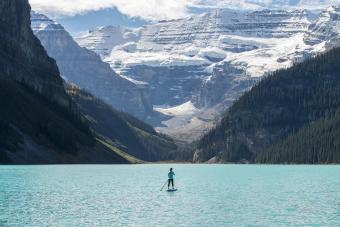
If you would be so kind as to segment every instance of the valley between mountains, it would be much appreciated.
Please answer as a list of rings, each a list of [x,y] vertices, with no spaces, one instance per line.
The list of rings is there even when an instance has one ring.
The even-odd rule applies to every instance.
[[[155,23],[132,29],[123,27],[107,26],[94,28],[86,33],[73,38],[56,22],[39,13],[32,13],[32,28],[50,55],[57,60],[63,76],[70,81],[80,85],[116,108],[129,113],[153,125],[159,131],[170,135],[185,142],[196,140],[217,123],[221,115],[229,106],[263,77],[276,70],[288,67],[330,49],[338,44],[339,7],[330,7],[319,14],[306,10],[286,10],[237,11],[226,9],[220,9],[186,18]],[[111,69],[105,63],[110,65]]]
[[[340,49],[340,7],[333,6],[318,12],[301,9],[287,10],[267,9],[254,11],[244,10],[216,9],[180,19],[151,22],[137,29],[119,26],[104,26],[94,28],[81,34],[71,35],[62,25],[43,14],[33,11],[26,0],[4,0],[0,5],[0,64],[0,98],[2,107],[0,113],[0,162],[23,164],[56,163],[137,163],[169,160],[217,163],[235,162],[240,163],[340,163]]]

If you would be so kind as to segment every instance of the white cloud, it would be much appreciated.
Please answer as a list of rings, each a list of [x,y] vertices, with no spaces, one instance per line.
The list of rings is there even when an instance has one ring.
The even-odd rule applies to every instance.
[[[258,1],[250,0],[195,0],[193,6],[197,7],[208,8],[223,8],[242,9],[258,9],[265,5],[269,5],[267,4],[272,1],[270,0],[262,0]]]
[[[97,10],[116,7],[119,11],[128,16],[133,17],[139,17],[145,19],[152,20],[173,19],[186,16],[189,12],[188,7],[192,6],[206,8],[219,8],[254,9],[259,9],[265,7],[290,7],[292,0],[29,0],[30,3],[33,9],[46,14],[52,17],[65,16],[71,16]],[[296,0],[294,5],[301,8],[318,7],[322,8],[327,5],[335,5],[340,4],[340,0]]]
[[[29,0],[30,3],[33,9],[53,17],[64,16],[71,16],[97,10],[117,7],[118,10],[124,14],[131,17],[140,17],[144,19],[154,20],[169,19],[179,18],[188,14],[187,5],[193,0]]]
[[[323,9],[324,7],[332,5],[340,5],[340,0],[195,0],[194,2],[196,6],[203,7],[209,7],[243,9],[250,9],[273,8],[282,8],[280,7],[289,8],[293,7],[302,8],[307,8],[305,9],[313,8],[311,9],[318,8]]]

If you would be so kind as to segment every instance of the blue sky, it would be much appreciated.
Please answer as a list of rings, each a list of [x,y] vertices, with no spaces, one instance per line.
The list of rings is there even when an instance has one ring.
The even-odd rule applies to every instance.
[[[116,7],[111,9],[106,9],[95,11],[91,11],[87,13],[83,14],[79,14],[74,16],[65,16],[56,18],[56,22],[57,21],[64,26],[66,30],[73,34],[76,34],[80,32],[88,30],[95,27],[109,25],[117,25],[129,27],[139,27],[150,22],[151,21],[140,19],[142,18],[134,17],[132,18],[125,15],[118,11]]]

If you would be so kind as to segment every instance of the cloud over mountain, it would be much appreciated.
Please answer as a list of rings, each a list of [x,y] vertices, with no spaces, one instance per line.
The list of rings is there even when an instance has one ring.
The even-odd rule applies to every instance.
[[[187,7],[191,0],[137,0],[139,1],[131,0],[95,0],[97,1],[89,0],[57,0],[59,1],[51,0],[29,0],[31,5],[34,10],[41,12],[53,17],[66,16],[73,16],[79,14],[83,14],[91,11],[95,11],[110,8],[116,8],[125,15],[132,17],[138,17],[149,20],[171,19],[175,18],[179,18],[187,15],[188,11]]]
[[[130,17],[137,17],[148,20],[153,20],[174,19],[183,17],[189,14],[190,10],[190,7],[203,8],[223,8],[246,9],[254,9],[282,7],[317,8],[321,9],[328,5],[336,5],[340,4],[340,0],[137,0],[84,0],[57,0],[29,0],[34,10],[44,13],[52,17],[75,16],[73,15],[84,14],[88,12],[111,8],[117,8],[122,13]]]

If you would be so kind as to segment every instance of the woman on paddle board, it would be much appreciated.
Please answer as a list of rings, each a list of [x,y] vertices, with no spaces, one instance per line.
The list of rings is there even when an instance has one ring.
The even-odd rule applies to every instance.
[[[172,168],[170,168],[170,170],[168,174],[168,189],[169,191],[170,184],[171,182],[172,188],[174,188],[174,179],[173,179],[175,174],[176,173],[174,173]]]

